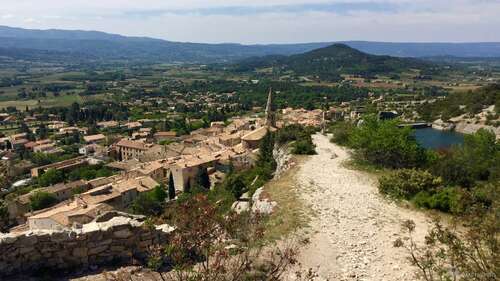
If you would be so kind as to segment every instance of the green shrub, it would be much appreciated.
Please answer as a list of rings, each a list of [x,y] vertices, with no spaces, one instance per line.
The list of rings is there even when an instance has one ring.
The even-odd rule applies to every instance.
[[[39,210],[43,209],[48,208],[58,203],[58,201],[55,195],[46,192],[38,191],[39,192],[35,192],[31,197],[30,195],[30,206],[33,211]]]
[[[413,198],[413,202],[417,207],[430,209],[434,209],[449,213],[458,213],[462,211],[461,195],[460,191],[456,188],[446,188],[438,190],[435,194],[425,191],[420,192]]]
[[[362,124],[354,129],[352,133],[349,137],[349,142],[350,146],[357,150],[358,156],[367,161],[373,164],[389,168],[408,168],[424,166],[426,163],[426,155],[425,150],[419,145],[414,136],[411,127],[399,128],[397,120],[381,121],[375,116],[370,115],[364,118]]]
[[[345,146],[349,145],[349,137],[352,133],[355,128],[353,124],[349,122],[338,122],[333,125],[330,129],[330,131],[332,134],[331,142],[341,145]]]
[[[158,201],[154,197],[151,193],[142,193],[138,195],[138,196],[132,203],[130,208],[133,213],[148,216],[152,216],[160,214],[162,210],[162,202]]]
[[[300,140],[296,141],[292,146],[293,147],[292,152],[293,154],[300,155],[312,155],[316,154],[315,146],[310,136],[309,135],[308,139]]]
[[[82,167],[81,167],[72,171],[68,174],[67,175],[68,180],[73,181],[79,180],[82,179],[89,180],[102,177],[108,177],[112,175],[113,174],[111,170],[106,167],[104,167],[101,165],[90,165]]]
[[[279,144],[283,144],[303,139],[306,139],[316,132],[316,129],[313,127],[305,127],[301,125],[297,124],[291,124],[293,125],[288,125],[285,127],[279,130],[276,134],[276,142]]]
[[[243,180],[241,175],[237,174],[231,174],[226,177],[226,178],[223,184],[224,189],[225,189],[231,192],[235,198],[239,198],[243,195],[242,194],[248,191],[246,186]]]
[[[453,154],[455,153],[451,151],[451,153],[444,156],[432,165],[432,173],[436,175],[441,177],[446,183],[453,185],[458,185],[464,187],[470,187],[474,182],[474,178],[471,172],[467,167],[466,159],[462,159]]]
[[[446,154],[432,165],[432,172],[436,175],[442,177],[445,182],[452,185],[457,185],[468,188],[473,186],[478,181],[494,181],[500,179],[500,143],[496,141],[495,133],[480,128],[475,134],[465,136],[465,143],[461,146],[453,147],[450,152]]]
[[[431,193],[437,189],[441,184],[441,179],[434,177],[430,172],[413,169],[402,169],[392,172],[391,174],[384,176],[379,179],[379,191],[383,194],[396,199],[404,199],[408,200],[412,198],[420,192],[427,192]]]
[[[40,186],[45,187],[62,182],[63,180],[64,182],[64,175],[61,171],[53,169],[49,169],[49,170],[40,176],[38,178],[38,182]]]

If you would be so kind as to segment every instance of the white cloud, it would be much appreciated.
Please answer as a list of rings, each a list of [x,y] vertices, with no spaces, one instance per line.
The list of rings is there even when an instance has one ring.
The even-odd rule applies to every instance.
[[[9,19],[13,19],[15,16],[11,14],[3,14],[5,15],[1,15],[0,18],[3,19],[7,20]]]

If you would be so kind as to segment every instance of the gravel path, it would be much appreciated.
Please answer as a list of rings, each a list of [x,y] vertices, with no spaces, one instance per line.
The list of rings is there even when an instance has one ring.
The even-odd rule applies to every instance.
[[[365,173],[344,167],[343,162],[349,159],[349,154],[345,149],[329,142],[327,137],[318,134],[313,137],[317,147],[318,155],[312,156],[301,168],[297,178],[301,187],[301,197],[315,212],[310,225],[307,236],[311,242],[300,253],[299,260],[304,267],[317,269],[320,279],[337,280],[363,280],[388,281],[415,280],[414,274],[415,269],[408,263],[406,249],[393,247],[393,242],[401,235],[401,224],[404,220],[411,219],[415,221],[417,228],[415,235],[417,241],[422,241],[431,221],[424,214],[399,207],[380,197],[377,190],[375,178]]]

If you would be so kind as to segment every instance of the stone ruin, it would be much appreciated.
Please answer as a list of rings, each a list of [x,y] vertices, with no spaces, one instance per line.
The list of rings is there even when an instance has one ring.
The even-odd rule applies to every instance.
[[[148,226],[138,218],[121,216],[113,216],[107,221],[95,221],[77,228],[59,231],[31,231],[20,233],[0,234],[0,277],[12,275],[19,273],[27,273],[42,269],[55,270],[69,270],[75,268],[91,268],[112,263],[129,264],[134,259],[143,259],[147,258],[149,246],[168,243],[170,234],[175,230],[168,225]]]

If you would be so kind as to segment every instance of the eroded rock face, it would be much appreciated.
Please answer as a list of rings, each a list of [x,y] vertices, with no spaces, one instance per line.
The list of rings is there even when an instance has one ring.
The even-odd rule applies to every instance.
[[[91,267],[117,261],[126,264],[133,258],[143,258],[147,253],[148,248],[153,245],[168,243],[169,234],[175,229],[167,225],[163,225],[150,228],[146,227],[142,221],[128,217],[113,217],[107,222],[94,222],[84,225],[79,229],[56,231],[40,231],[0,235],[0,277],[21,272],[26,273],[40,268],[61,269],[76,267],[82,268]]]
[[[277,165],[277,166],[274,178],[278,178],[291,167],[292,162],[290,161],[292,157],[290,145],[284,145],[280,147],[276,147],[273,152],[273,155],[276,161]]]
[[[455,128],[455,124],[450,122],[444,122],[443,120],[439,119],[432,123],[432,128],[438,130],[447,131],[451,131]]]

